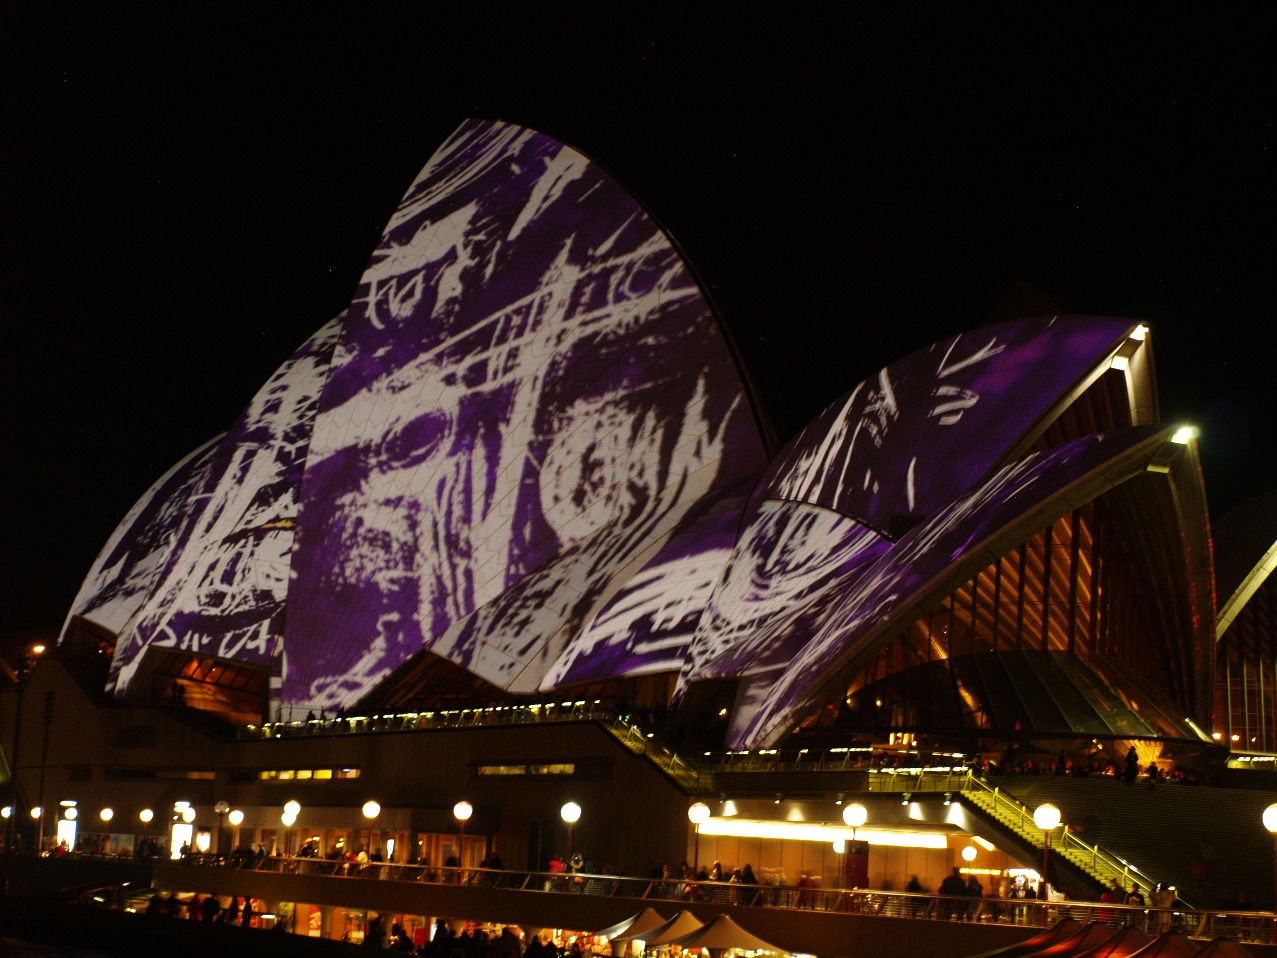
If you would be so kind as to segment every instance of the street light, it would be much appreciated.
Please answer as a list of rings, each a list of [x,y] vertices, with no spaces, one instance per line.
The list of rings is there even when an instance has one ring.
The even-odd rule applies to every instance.
[[[842,816],[844,823],[852,829],[852,844],[856,843],[856,830],[865,824],[868,818],[868,810],[862,803],[852,803],[843,807]],[[845,839],[839,838],[833,842],[835,854],[842,854],[846,851],[847,845]],[[846,881],[851,866],[849,861],[845,861],[840,867]]]
[[[114,817],[114,810],[109,807],[103,807],[99,813],[99,817],[103,823],[110,823]]]
[[[855,841],[855,830],[866,823],[868,816],[867,808],[863,804],[855,803],[844,807],[842,815],[845,824],[853,829],[853,833],[852,840]]]
[[[283,810],[280,818],[281,822],[288,830],[285,835],[284,850],[285,857],[290,854],[291,842],[291,831],[297,820],[301,810],[301,804],[294,800],[291,800],[283,805]]]
[[[1277,901],[1277,802],[1267,807],[1262,814],[1262,821],[1265,828],[1274,838],[1274,897]]]
[[[699,873],[699,828],[710,816],[710,809],[704,802],[696,802],[688,808],[688,817],[693,826],[695,838],[694,864],[693,871],[694,876]]]
[[[363,805],[361,809],[362,814],[368,823],[368,850],[370,858],[373,848],[373,833],[372,822],[380,815],[381,807],[377,801],[373,800],[368,800]]]
[[[560,816],[567,826],[568,844],[568,860],[571,861],[573,853],[573,827],[580,819],[582,812],[581,806],[574,801],[568,801],[560,808]]]
[[[228,821],[235,830],[232,836],[231,849],[233,855],[234,850],[239,847],[239,826],[242,825],[245,816],[243,811],[238,809],[232,809],[228,814]]]
[[[464,831],[466,824],[473,815],[474,809],[471,803],[463,799],[454,804],[452,811],[453,817],[457,821],[459,830],[457,854],[456,858],[459,867],[463,864]]]
[[[1047,803],[1038,807],[1033,813],[1033,821],[1043,832],[1043,850],[1041,887],[1039,897],[1043,900],[1047,900],[1050,832],[1061,823],[1061,812],[1057,806]]]
[[[42,643],[36,643],[26,649],[19,662],[16,678],[16,695],[12,747],[10,751],[9,804],[9,814],[5,816],[4,840],[4,877],[0,895],[9,896],[11,885],[11,863],[18,817],[13,813],[18,807],[18,793],[19,748],[21,741],[21,726],[23,711],[23,699],[29,676],[35,662],[47,649]],[[39,820],[38,814],[34,819]]]
[[[215,804],[213,810],[218,816],[218,823],[216,839],[216,854],[220,855],[222,852],[222,834],[225,817],[231,808],[226,801],[222,800]]]

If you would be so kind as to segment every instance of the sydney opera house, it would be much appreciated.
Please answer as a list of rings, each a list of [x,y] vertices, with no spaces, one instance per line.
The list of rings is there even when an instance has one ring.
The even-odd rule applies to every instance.
[[[810,803],[841,801],[843,789],[672,776],[579,716],[607,714],[684,757],[899,749],[1001,760],[1006,752],[1120,760],[1133,744],[1142,760],[1211,773],[1231,748],[1275,749],[1271,541],[1234,560],[1228,594],[1217,594],[1210,524],[1192,430],[1159,422],[1150,328],[1136,321],[1095,316],[1039,315],[952,335],[870,374],[779,447],[731,338],[673,241],[635,199],[582,154],[540,133],[500,122],[466,121],[430,159],[394,213],[347,309],[318,329],[251,398],[239,419],[155,480],[105,544],[73,603],[54,658],[61,664],[52,763],[36,796],[39,717],[24,725],[17,805],[114,801],[123,817],[179,799],[260,809],[255,837],[265,836],[267,810],[297,793],[317,832],[358,828],[339,813],[375,793],[385,809],[378,837],[443,856],[545,859],[561,798],[586,794],[578,836],[600,860],[631,867],[688,853],[686,806],[699,792],[773,805],[802,791]],[[629,830],[613,795],[632,787],[649,795],[648,826]],[[475,821],[454,847],[449,808],[463,794],[475,804]],[[58,735],[72,699],[80,735]]]

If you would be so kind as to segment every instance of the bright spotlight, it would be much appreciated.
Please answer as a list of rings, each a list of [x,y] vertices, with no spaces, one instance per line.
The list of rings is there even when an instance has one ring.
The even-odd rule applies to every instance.
[[[1036,826],[1044,831],[1050,831],[1059,825],[1062,817],[1059,808],[1052,804],[1046,803],[1034,810],[1032,817]]]
[[[1198,428],[1190,425],[1184,425],[1177,428],[1171,437],[1171,441],[1178,444],[1186,444],[1198,438],[1200,431]]]
[[[845,824],[853,828],[857,828],[862,826],[866,823],[868,815],[867,809],[863,804],[855,803],[844,807],[842,815]]]

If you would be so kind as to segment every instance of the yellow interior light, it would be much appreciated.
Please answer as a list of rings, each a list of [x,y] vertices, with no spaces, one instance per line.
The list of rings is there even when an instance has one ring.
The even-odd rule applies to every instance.
[[[840,825],[791,822],[780,822],[712,817],[701,824],[699,831],[702,836],[713,836],[747,838],[772,838],[785,840],[810,841],[831,844],[835,841],[855,838],[873,845],[941,849],[947,848],[947,835],[942,832],[927,832],[917,830],[861,827],[856,829]]]

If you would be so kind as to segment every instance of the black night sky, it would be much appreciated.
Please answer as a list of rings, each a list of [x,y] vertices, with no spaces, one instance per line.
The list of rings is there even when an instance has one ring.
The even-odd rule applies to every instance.
[[[648,13],[636,4],[177,5],[60,11],[42,4],[4,5],[2,239],[4,522],[0,530],[0,633],[57,627],[97,550],[136,498],[178,458],[228,426],[256,389],[308,334],[346,306],[389,213],[432,151],[466,115],[495,117],[534,127],[578,147],[629,187],[681,243],[738,342],[781,440],[873,370],[944,335],[1009,314],[1061,310],[1140,317],[1152,326],[1163,418],[1198,423],[1214,515],[1274,486],[1272,281],[1276,256],[1273,16],[1268,6],[1061,7],[1046,17],[1033,5],[799,5],[781,17],[776,6],[699,5],[694,16]]]

